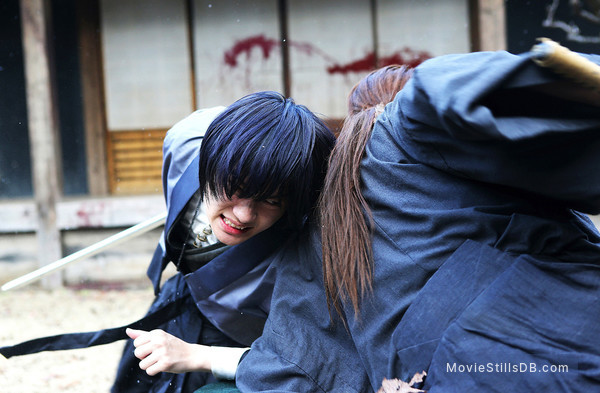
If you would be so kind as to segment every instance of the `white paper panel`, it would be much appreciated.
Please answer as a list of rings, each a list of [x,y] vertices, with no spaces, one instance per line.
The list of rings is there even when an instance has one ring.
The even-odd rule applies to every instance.
[[[417,52],[424,51],[434,56],[452,53],[462,53],[470,51],[468,0],[377,0],[379,48],[380,56],[390,56],[394,54],[404,55],[403,57],[409,58],[406,48]]]
[[[197,100],[197,107],[209,107],[219,105],[227,105],[247,94],[262,90],[272,90],[282,92],[282,61],[279,40],[279,32],[276,0],[237,1],[231,0],[195,0],[194,5],[194,24]]]
[[[120,130],[169,127],[192,111],[189,55],[184,0],[101,0],[102,41],[103,49],[106,106],[109,130]]]
[[[332,118],[343,118],[346,113],[346,98],[351,88],[366,72],[347,72],[340,68],[338,73],[330,67],[347,65],[373,52],[372,28],[369,2],[362,0],[333,0],[329,1],[311,0],[289,0],[289,25],[292,96],[299,103],[306,105],[312,110]]]

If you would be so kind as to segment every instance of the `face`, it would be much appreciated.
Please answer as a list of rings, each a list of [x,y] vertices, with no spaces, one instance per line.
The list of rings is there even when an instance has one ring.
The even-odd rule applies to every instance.
[[[285,212],[285,204],[283,200],[275,197],[259,201],[251,199],[238,198],[235,194],[231,199],[224,199],[220,200],[207,197],[205,202],[208,218],[214,234],[218,240],[227,245],[236,245],[269,228],[282,217]]]

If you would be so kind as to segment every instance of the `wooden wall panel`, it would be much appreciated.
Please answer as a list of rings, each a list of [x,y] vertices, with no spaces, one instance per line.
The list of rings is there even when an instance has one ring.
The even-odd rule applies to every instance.
[[[128,195],[161,192],[162,188],[161,176],[162,162],[162,145],[167,129],[162,129],[149,130],[109,132],[108,144],[109,154],[109,181],[112,194],[121,195]]]

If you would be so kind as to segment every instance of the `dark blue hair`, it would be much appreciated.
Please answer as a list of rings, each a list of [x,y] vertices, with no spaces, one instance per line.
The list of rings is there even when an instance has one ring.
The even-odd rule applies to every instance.
[[[240,99],[225,109],[210,125],[204,137],[200,150],[199,176],[201,192],[204,198],[208,193],[215,198],[230,198],[237,193],[239,197],[262,200],[275,196],[285,198],[287,202],[286,216],[288,227],[298,228],[314,207],[323,184],[329,155],[333,147],[335,138],[327,126],[305,107],[278,93],[265,91],[251,94]]]

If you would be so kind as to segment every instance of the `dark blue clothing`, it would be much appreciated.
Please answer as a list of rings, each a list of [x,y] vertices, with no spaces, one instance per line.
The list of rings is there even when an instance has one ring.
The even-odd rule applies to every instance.
[[[529,55],[515,56],[502,51],[445,56],[427,61],[417,68],[412,79],[376,121],[362,164],[363,193],[373,213],[374,290],[362,303],[360,317],[355,317],[350,306],[346,311],[350,337],[342,329],[324,329],[327,315],[311,309],[326,310],[324,296],[315,281],[307,283],[276,261],[273,269],[279,269],[267,326],[289,326],[284,339],[267,329],[239,366],[237,381],[242,391],[310,391],[316,383],[324,391],[345,391],[336,376],[352,374],[347,380],[358,391],[378,390],[383,378],[400,378],[406,381],[422,370],[429,372],[424,386],[429,392],[594,391],[600,387],[600,301],[600,236],[587,217],[578,212],[600,213],[600,109],[536,93],[534,87],[560,79],[553,73],[534,64]],[[294,359],[296,375],[294,385],[287,382],[291,372],[280,365],[285,359],[276,343],[284,340],[298,348],[313,347]],[[307,263],[315,277],[322,273],[317,257]],[[568,372],[543,372],[545,366],[567,365]],[[526,363],[528,372],[510,372]],[[363,390],[364,379],[371,387]],[[598,64],[599,56],[589,56]],[[287,322],[291,314],[298,320]]]
[[[153,303],[148,312],[149,314],[163,306],[178,299],[184,299],[180,314],[170,321],[158,327],[187,342],[221,346],[242,347],[243,345],[234,341],[226,336],[212,325],[195,306],[193,298],[181,274],[177,274],[166,282],[161,289],[160,294]],[[151,377],[139,368],[139,360],[133,354],[134,348],[133,340],[129,340],[125,347],[115,382],[111,392],[192,392],[201,386],[216,381],[212,374],[200,372],[177,374],[163,372]]]
[[[218,255],[206,259],[207,252],[212,246],[196,249],[188,244],[183,255],[180,250],[188,240],[189,224],[182,224],[183,218],[196,209],[199,185],[198,166],[198,155],[202,139],[209,125],[224,108],[217,107],[197,111],[178,123],[168,132],[163,145],[163,189],[168,212],[164,232],[148,270],[148,275],[153,283],[157,296],[148,313],[152,312],[178,299],[183,299],[185,304],[178,316],[167,323],[153,328],[159,328],[187,342],[208,345],[238,347],[247,347],[261,334],[267,316],[273,284],[265,274],[269,261],[266,257],[282,244],[288,232],[273,226],[241,244],[229,248]],[[139,368],[139,360],[132,354],[135,348],[131,339],[126,345],[112,389],[112,393],[155,392],[192,392],[207,383],[216,381],[212,374],[198,372],[181,374],[163,373],[151,377]],[[178,265],[179,273],[165,282],[159,290],[162,272],[170,261]],[[201,263],[193,263],[197,270],[185,268],[192,257],[197,262],[201,256]]]
[[[319,234],[307,230],[289,240],[282,249],[273,258],[269,273],[276,278],[272,305],[272,314],[268,319],[262,336],[253,344],[252,348],[241,361],[236,374],[236,384],[241,391],[280,392],[332,392],[345,393],[370,391],[370,385],[355,347],[342,322],[333,311],[331,317],[335,320],[332,324],[326,302],[322,276]]]
[[[201,141],[208,127],[223,108],[219,107],[195,112],[174,126],[167,134],[163,147],[163,177],[165,198],[168,212],[165,229],[147,273],[154,284],[157,295],[147,315],[143,318],[127,325],[90,332],[71,333],[39,338],[0,348],[0,352],[8,358],[43,351],[74,349],[105,344],[127,338],[126,328],[149,330],[160,328],[187,342],[215,346],[247,347],[261,334],[268,313],[273,284],[266,272],[270,262],[269,257],[287,238],[289,231],[276,224],[237,246],[227,247],[218,241],[207,227],[209,223],[206,212],[199,203],[198,156]],[[215,380],[211,373],[188,373],[182,374],[160,373],[152,378],[139,368],[139,361],[134,355],[133,341],[129,339],[119,365],[111,392],[155,392],[190,393],[206,383]],[[169,262],[175,263],[179,272],[159,289],[162,272]],[[199,228],[206,236],[203,240],[195,233]],[[193,239],[200,241],[199,246]]]

